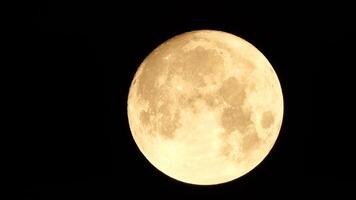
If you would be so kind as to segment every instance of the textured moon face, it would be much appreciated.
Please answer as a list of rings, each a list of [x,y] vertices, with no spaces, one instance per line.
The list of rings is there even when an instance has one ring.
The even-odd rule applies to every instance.
[[[274,144],[279,134],[283,116],[283,97],[278,78],[271,65],[261,52],[256,49],[253,45],[238,37],[228,33],[217,31],[203,30],[184,33],[165,42],[157,48],[143,61],[135,75],[130,88],[128,99],[128,116],[130,128],[134,139],[139,148],[146,158],[158,169],[165,174],[175,179],[188,183],[203,185],[217,184],[231,181],[249,172],[265,158]]]

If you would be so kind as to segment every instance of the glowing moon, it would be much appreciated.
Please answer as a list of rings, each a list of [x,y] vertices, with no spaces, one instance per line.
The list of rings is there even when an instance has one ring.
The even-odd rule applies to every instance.
[[[261,52],[248,42],[234,35],[219,31],[202,30],[181,34],[165,42],[154,50],[143,62],[136,73],[131,85],[128,98],[128,116],[130,128],[134,139],[139,148],[144,155],[154,166],[165,174],[173,178],[187,183],[205,185],[224,183],[235,179],[247,173],[258,165],[267,155],[273,146],[279,134],[283,116],[283,99],[281,87],[277,76],[271,65]]]

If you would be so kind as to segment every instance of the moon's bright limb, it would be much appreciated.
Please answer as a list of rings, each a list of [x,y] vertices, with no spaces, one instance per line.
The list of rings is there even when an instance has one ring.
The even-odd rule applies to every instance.
[[[261,52],[252,45],[244,40],[231,34],[218,31],[202,30],[181,34],[165,42],[154,50],[143,62],[136,73],[131,85],[128,98],[128,118],[133,137],[140,150],[155,167],[172,178],[188,183],[204,185],[217,184],[227,182],[237,178],[247,173],[258,165],[267,155],[278,137],[283,117],[283,98],[280,84],[277,76],[271,65]]]

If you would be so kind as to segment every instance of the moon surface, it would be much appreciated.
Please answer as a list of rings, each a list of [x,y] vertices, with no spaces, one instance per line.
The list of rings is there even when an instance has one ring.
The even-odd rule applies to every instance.
[[[237,36],[225,32],[209,30],[200,30],[181,34],[170,39],[159,46],[150,53],[139,67],[132,81],[129,92],[127,106],[129,125],[134,139],[139,149],[152,165],[165,174],[177,180],[187,183],[202,185],[210,185],[224,183],[239,178],[253,169],[267,156],[276,141],[281,127],[283,115],[283,97],[281,87],[277,76],[272,66],[261,52],[251,44]]]

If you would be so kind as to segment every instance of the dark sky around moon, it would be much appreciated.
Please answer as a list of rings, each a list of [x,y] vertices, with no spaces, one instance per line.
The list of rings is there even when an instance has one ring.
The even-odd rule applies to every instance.
[[[346,191],[354,181],[355,175],[353,133],[353,94],[354,76],[350,71],[354,66],[355,45],[354,16],[342,8],[336,8],[337,16],[330,13],[327,8],[307,6],[271,6],[272,10],[262,5],[249,6],[208,3],[185,4],[180,1],[157,5],[145,4],[140,1],[134,3],[90,2],[75,3],[51,2],[29,3],[22,14],[14,17],[20,20],[10,38],[13,55],[12,67],[8,69],[8,84],[11,112],[8,119],[15,119],[10,134],[16,137],[13,154],[16,158],[15,167],[21,187],[16,190],[24,193],[27,199],[50,199],[69,196],[84,199],[99,199],[121,198],[125,195],[165,198],[170,197],[213,197],[254,198],[262,194],[265,198],[287,195],[304,197],[308,194],[323,194],[327,192]],[[129,86],[136,69],[148,53],[159,44],[176,34],[197,29],[214,29],[229,32],[244,38],[253,44],[268,58],[279,77],[283,89],[285,104],[285,115],[279,139],[266,160],[249,174],[235,181],[223,185],[200,187],[180,183],[163,175],[151,166],[140,153],[131,137],[126,114],[126,103]]]

